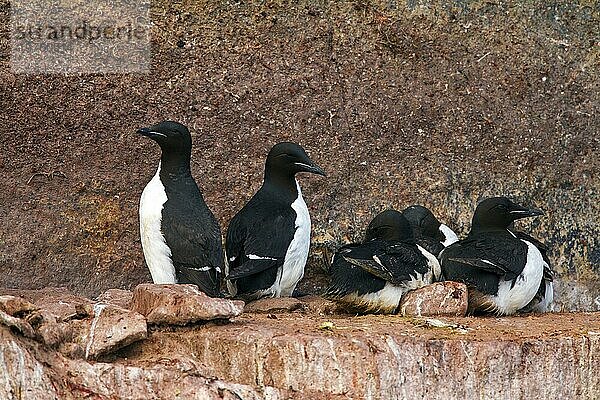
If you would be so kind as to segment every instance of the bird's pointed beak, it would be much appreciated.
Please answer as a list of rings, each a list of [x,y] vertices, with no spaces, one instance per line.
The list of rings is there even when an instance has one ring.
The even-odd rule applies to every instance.
[[[136,133],[141,135],[144,136],[151,136],[151,132],[150,128],[144,127],[146,128],[143,128],[137,129]]]
[[[166,135],[157,131],[157,130],[152,127],[145,127],[137,130],[136,133],[150,138],[162,137],[166,137]]]
[[[299,172],[306,172],[315,174],[323,176],[327,176],[324,170],[313,162],[311,161],[310,161],[306,163],[300,162],[296,162],[295,165],[299,168]]]
[[[516,219],[539,216],[544,215],[544,212],[538,209],[532,208],[527,208],[519,206],[515,206],[508,212]]]

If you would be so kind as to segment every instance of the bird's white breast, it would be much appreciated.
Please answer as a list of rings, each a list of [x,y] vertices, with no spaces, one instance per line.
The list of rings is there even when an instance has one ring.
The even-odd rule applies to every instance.
[[[296,229],[292,240],[287,250],[283,266],[274,285],[275,296],[291,296],[297,284],[303,276],[306,262],[307,261],[310,244],[311,221],[307,206],[302,196],[301,190],[297,180],[296,182],[298,196],[291,206],[296,213],[295,226]]]
[[[500,314],[509,315],[526,306],[533,298],[536,294],[540,285],[543,274],[545,263],[539,250],[533,244],[523,240],[527,247],[527,258],[525,266],[522,272],[516,279],[515,285],[511,288],[512,281],[507,281],[501,280],[499,286],[497,295],[492,297],[497,309]]]
[[[162,212],[163,206],[167,199],[165,189],[160,179],[160,172],[161,166],[160,162],[157,172],[144,189],[141,196],[139,209],[140,225],[140,233],[143,251],[145,259],[155,284],[172,283],[176,283],[175,269],[172,262],[171,255],[171,251],[166,242],[161,230]]]

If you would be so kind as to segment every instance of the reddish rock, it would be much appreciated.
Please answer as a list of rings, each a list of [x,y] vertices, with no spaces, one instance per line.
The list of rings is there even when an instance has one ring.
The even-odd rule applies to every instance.
[[[241,314],[244,307],[244,301],[212,298],[197,289],[197,285],[161,284],[140,284],[134,290],[131,309],[145,316],[149,324],[163,324],[184,325],[200,321],[231,318]]]
[[[86,359],[95,359],[99,356],[115,351],[136,341],[146,338],[147,334],[147,325],[144,316],[138,313],[113,305],[109,305],[101,303],[94,304],[94,319],[76,322],[80,329],[79,336],[71,341],[80,345],[85,349],[84,354]],[[73,350],[69,347],[68,351],[73,355]]]
[[[57,348],[62,343],[71,339],[73,335],[70,324],[62,323],[58,320],[57,316],[44,309],[40,309],[27,316],[27,322],[31,324],[35,331],[37,340],[53,348]]]
[[[378,400],[415,398],[448,400],[480,398],[485,399],[597,399],[600,387],[600,313],[545,314],[538,316],[491,318],[458,317],[439,319],[373,315],[332,319],[327,330],[320,329],[327,318],[294,312],[274,319],[262,314],[241,315],[234,324],[208,324],[198,329],[156,329],[149,339],[134,344],[109,363],[70,359],[40,343],[27,339],[0,325],[0,399],[147,399],[258,400],[367,399]],[[71,320],[68,324],[82,323],[82,320]]]
[[[65,287],[45,287],[47,288],[33,290],[21,289],[4,288],[0,288],[0,295],[11,295],[16,297],[20,297],[34,303],[39,300],[45,297],[59,297],[68,295],[73,294]]]
[[[467,287],[462,283],[446,281],[434,283],[407,293],[403,297],[400,304],[400,313],[405,316],[462,316],[466,315],[468,303]]]
[[[271,387],[256,389],[251,386],[228,382],[201,375],[200,363],[185,357],[172,358],[165,363],[158,362],[143,366],[134,366],[117,363],[88,362],[80,359],[70,359],[33,341],[24,341],[7,329],[0,326],[0,399],[33,399],[56,400],[97,399],[138,399],[233,400],[237,399],[258,400],[301,399],[292,393],[284,396],[280,391]]]
[[[73,319],[82,319],[93,315],[93,302],[88,299],[70,294],[58,295],[52,295],[42,296],[35,300],[35,305],[44,310],[56,316],[57,321],[60,322],[67,321]]]
[[[27,337],[31,338],[35,337],[35,333],[33,329],[30,324],[23,320],[12,316],[0,310],[0,324],[5,326],[10,327],[16,330],[23,335]]]
[[[0,310],[12,316],[21,316],[29,313],[38,309],[38,307],[23,298],[10,295],[0,296]]]
[[[304,305],[299,299],[288,297],[282,297],[278,298],[265,298],[253,301],[245,305],[244,312],[249,313],[281,313],[292,312],[304,309]]]
[[[126,309],[130,309],[133,296],[133,292],[129,290],[117,289],[109,289],[97,297],[97,301],[102,303],[115,305]]]

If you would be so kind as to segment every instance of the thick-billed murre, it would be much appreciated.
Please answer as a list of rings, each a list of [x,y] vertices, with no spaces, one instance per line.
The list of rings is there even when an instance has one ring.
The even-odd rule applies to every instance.
[[[154,283],[187,283],[196,284],[202,291],[211,296],[218,296],[220,292],[220,280],[223,263],[223,254],[220,228],[213,214],[207,206],[199,189],[191,174],[190,165],[192,142],[190,132],[184,125],[170,121],[164,121],[154,126],[140,129],[136,132],[155,141],[161,147],[162,153],[156,174],[146,186],[141,195],[139,211],[141,240],[144,256]]]
[[[504,197],[493,197],[481,201],[475,211],[470,232],[466,238],[447,247],[440,254],[443,279],[464,282],[469,288],[469,313],[493,313],[499,315],[510,315],[529,304],[537,293],[547,264],[538,248],[530,241],[519,237],[508,229],[509,225],[517,219],[542,215],[543,211],[523,207]]]
[[[233,295],[248,301],[264,297],[284,297],[291,296],[297,284],[303,276],[308,254],[310,242],[311,222],[308,210],[295,175],[300,172],[307,172],[325,176],[324,171],[313,162],[301,146],[290,142],[281,142],[272,147],[266,159],[263,185],[241,210],[232,219],[228,227],[226,238],[226,278],[229,291]]]
[[[400,212],[393,210],[386,210],[375,217],[368,226],[363,243],[345,245],[336,252],[330,270],[331,284],[324,295],[341,303],[351,310],[366,313],[392,313],[396,311],[403,295],[409,291],[429,284],[440,275],[440,267],[436,257],[417,245],[409,222]]]

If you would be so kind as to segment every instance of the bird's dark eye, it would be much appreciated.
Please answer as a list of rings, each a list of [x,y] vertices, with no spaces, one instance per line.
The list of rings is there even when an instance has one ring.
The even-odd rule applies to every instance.
[[[501,204],[497,206],[498,209],[502,211],[506,211],[507,209],[507,207],[505,205]]]

